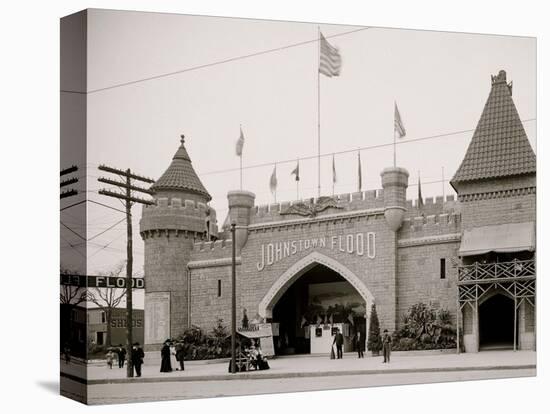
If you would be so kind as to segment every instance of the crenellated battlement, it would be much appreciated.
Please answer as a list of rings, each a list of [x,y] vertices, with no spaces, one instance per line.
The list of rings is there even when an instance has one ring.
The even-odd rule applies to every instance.
[[[383,189],[340,194],[329,197],[335,201],[337,208],[330,207],[316,215],[320,216],[327,214],[333,214],[339,211],[342,212],[383,208],[384,206],[384,200]],[[280,214],[294,205],[304,204],[308,206],[314,205],[318,200],[318,198],[309,198],[305,199],[289,201],[264,205],[254,206],[251,211],[251,224],[256,224],[265,222],[295,219],[298,216],[294,214]]]
[[[232,241],[229,239],[221,239],[214,241],[203,241],[194,243],[192,252],[191,253],[191,260],[195,261],[208,260],[213,260],[231,257],[232,251]]]
[[[207,232],[205,219],[210,208],[204,203],[188,199],[159,197],[156,201],[156,205],[144,206],[142,212],[142,217],[140,223],[140,232],[167,230],[174,230],[201,233]]]
[[[460,212],[451,212],[449,213],[445,213],[425,215],[410,217],[405,218],[399,232],[399,239],[405,239],[451,234],[461,233],[461,216]]]
[[[382,209],[385,207],[384,202],[384,189],[340,194],[332,196],[335,201],[338,208],[329,208],[317,214],[319,216],[341,212],[376,209]],[[251,224],[258,224],[266,222],[296,219],[298,216],[294,214],[280,214],[287,210],[293,205],[302,203],[309,205],[316,202],[318,198],[310,198],[300,200],[288,201],[263,205],[254,206],[251,210]],[[405,216],[409,218],[416,216],[422,213],[425,215],[434,215],[459,210],[459,203],[454,195],[449,195],[444,198],[443,196],[435,197],[428,197],[423,200],[424,204],[421,211],[418,209],[417,200],[406,200],[406,206],[407,210]]]
[[[407,200],[406,209],[407,207],[406,217],[411,218],[422,215],[426,216],[431,215],[436,215],[444,213],[460,212],[460,205],[455,195],[447,195],[445,198],[441,196],[435,197],[427,197],[423,199],[423,205],[419,210],[418,205],[418,200]]]

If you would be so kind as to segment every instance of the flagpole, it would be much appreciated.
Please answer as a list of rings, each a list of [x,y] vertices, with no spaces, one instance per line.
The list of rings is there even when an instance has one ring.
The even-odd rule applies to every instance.
[[[335,169],[334,152],[332,155],[332,165],[333,169],[332,186],[332,196],[334,196],[335,190],[335,179],[334,181],[335,175]]]
[[[441,169],[442,177],[442,189],[443,201],[445,201],[445,183],[444,172],[444,168],[443,165]]]
[[[320,62],[320,56],[321,50],[320,52],[321,45],[320,36],[321,36],[320,32],[320,28],[318,25],[318,50],[317,73],[317,92],[318,102],[317,109],[318,121],[317,125],[318,133],[318,197],[320,197],[320,157],[321,153],[320,148],[321,143],[320,138],[320,72],[319,68]]]
[[[393,163],[394,169],[396,166],[396,135],[395,120],[394,123],[393,140]]]
[[[277,203],[277,185],[275,185],[274,198],[274,202]],[[275,180],[277,176],[276,170],[277,164],[278,163],[275,163]]]
[[[241,146],[240,156],[239,154],[240,162],[240,189],[242,192],[242,148]],[[241,134],[239,138],[240,140],[243,136],[242,129],[242,124],[240,124],[240,134]]]
[[[300,199],[299,194],[299,158],[297,161],[297,174],[295,178],[296,180],[297,194],[297,198],[295,199],[299,200]]]

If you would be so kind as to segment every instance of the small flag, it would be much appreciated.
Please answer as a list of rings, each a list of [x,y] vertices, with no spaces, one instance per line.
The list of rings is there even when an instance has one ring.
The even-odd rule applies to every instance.
[[[362,188],[362,173],[361,162],[360,151],[358,151],[358,191],[360,192]]]
[[[301,327],[304,327],[307,323],[307,318],[306,320],[305,316],[302,316]]]
[[[327,319],[327,315],[325,313],[324,321],[324,325],[327,325],[328,321]]]
[[[338,49],[330,45],[321,32],[320,35],[320,51],[319,72],[324,75],[330,77],[335,76],[339,76],[340,74],[342,63],[341,57]]]
[[[333,324],[333,315],[331,314],[329,318],[329,321],[332,326]]]
[[[240,131],[240,135],[237,141],[236,146],[236,155],[238,156],[242,156],[242,152],[244,144],[244,135],[241,126]]]
[[[295,175],[295,179],[296,181],[300,181],[299,164],[299,159],[295,168],[291,173],[291,175]]]
[[[351,325],[354,325],[354,321],[352,313],[349,313],[347,318],[348,320],[349,322],[350,320]]]
[[[396,103],[394,101],[394,131],[397,132],[399,138],[402,138],[406,136],[406,131],[403,124],[398,108]]]
[[[333,153],[332,162],[332,172],[333,176],[332,181],[333,179],[333,184],[337,182],[337,178],[335,164],[335,160],[334,155]]]
[[[276,193],[277,183],[276,169],[276,165],[275,163],[274,169],[271,176],[270,181],[270,189],[272,193]]]
[[[418,198],[417,207],[419,208],[423,208],[423,200],[422,196],[421,187],[420,175],[419,173],[418,180]]]
[[[322,319],[319,314],[318,316],[317,314],[317,322],[316,320],[317,325],[320,325],[322,323]]]

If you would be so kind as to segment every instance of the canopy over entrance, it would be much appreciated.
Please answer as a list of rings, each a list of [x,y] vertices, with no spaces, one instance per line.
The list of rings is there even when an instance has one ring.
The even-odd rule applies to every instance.
[[[465,230],[459,251],[459,256],[469,256],[486,254],[490,252],[501,253],[509,253],[523,251],[535,251],[535,222],[524,222],[522,223],[517,223],[493,225],[478,227],[469,230]]]

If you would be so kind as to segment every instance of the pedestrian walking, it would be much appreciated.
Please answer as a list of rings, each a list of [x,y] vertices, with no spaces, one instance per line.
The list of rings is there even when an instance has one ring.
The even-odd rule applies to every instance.
[[[163,345],[161,349],[161,363],[160,372],[171,372],[172,370],[171,362],[170,357],[170,351],[169,340],[166,340]]]
[[[130,360],[134,370],[135,368],[136,375],[137,377],[141,377],[141,367],[143,363],[144,354],[143,350],[140,346],[139,342],[135,342],[133,345],[130,357]]]
[[[383,353],[384,359],[383,363],[390,363],[390,356],[391,352],[392,340],[391,335],[389,334],[387,329],[386,328],[383,332],[383,340],[382,338],[383,346]]]
[[[126,349],[121,345],[123,344],[119,344],[116,353],[117,351],[118,361],[118,367],[123,369],[125,361],[127,352],[126,353]]]
[[[184,369],[184,360],[185,350],[184,345],[182,341],[177,341],[175,346],[176,358],[176,359],[179,363],[179,368],[182,372]]]
[[[178,370],[178,362],[176,357],[175,342],[173,341],[172,340],[169,344],[171,366],[173,370]]]
[[[69,364],[71,359],[70,352],[71,352],[70,347],[68,342],[66,342],[64,346],[63,351],[65,362],[67,364]]]
[[[359,330],[358,330],[355,335],[354,340],[354,344],[356,348],[356,350],[358,354],[358,358],[364,358],[365,344],[365,335]]]
[[[114,353],[110,347],[106,355],[106,361],[109,368],[110,369],[112,369],[114,360]]]
[[[333,346],[335,343],[337,350],[337,359],[342,359],[343,357],[343,353],[342,349],[344,341],[344,338],[342,334],[339,329],[340,328],[335,328],[336,330],[335,337],[334,335]]]

